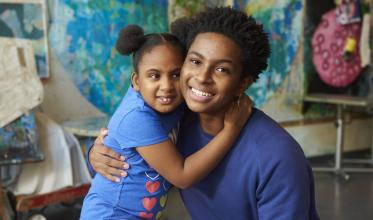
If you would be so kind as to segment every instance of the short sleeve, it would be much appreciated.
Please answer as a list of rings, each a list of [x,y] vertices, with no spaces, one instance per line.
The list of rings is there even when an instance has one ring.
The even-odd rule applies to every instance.
[[[142,146],[146,146],[160,143],[169,139],[167,130],[162,126],[161,120],[157,114],[153,112],[144,110],[134,109],[134,110],[125,115],[120,122],[115,130],[113,135],[119,144],[121,148],[129,148]]]

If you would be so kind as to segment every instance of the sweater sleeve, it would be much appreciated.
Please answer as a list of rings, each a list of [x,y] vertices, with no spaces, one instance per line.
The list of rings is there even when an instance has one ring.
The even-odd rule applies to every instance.
[[[87,140],[86,149],[86,161],[88,169],[92,177],[95,176],[96,173],[91,164],[89,160],[89,155],[94,143],[93,139],[89,138],[88,142]]]
[[[258,213],[259,219],[264,220],[276,219],[277,220],[289,220],[310,219],[315,220],[320,219],[315,211],[314,196],[314,183],[312,171],[299,145],[294,141],[286,141],[277,144],[284,146],[278,146],[277,151],[267,155],[271,155],[271,157],[259,159],[260,181],[256,192],[258,201]]]

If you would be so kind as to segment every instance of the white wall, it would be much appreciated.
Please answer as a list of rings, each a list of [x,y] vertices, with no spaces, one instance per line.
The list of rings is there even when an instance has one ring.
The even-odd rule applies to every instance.
[[[321,122],[315,124],[292,126],[284,126],[287,131],[299,142],[307,156],[315,156],[327,154],[334,154],[335,150],[336,140],[336,131],[335,122]],[[367,149],[371,146],[373,133],[372,128],[373,123],[372,119],[363,119],[359,118],[361,119],[356,119],[346,122],[345,126],[344,137],[344,152],[355,150]]]

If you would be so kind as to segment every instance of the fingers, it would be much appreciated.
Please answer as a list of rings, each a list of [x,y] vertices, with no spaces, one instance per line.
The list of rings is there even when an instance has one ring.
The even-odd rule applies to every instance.
[[[115,159],[110,157],[111,156],[106,155],[102,155],[102,160],[101,158],[102,163],[106,164],[105,165],[119,169],[128,169],[129,167],[130,166],[126,163],[120,160]]]
[[[123,170],[121,170],[108,166],[103,166],[97,169],[98,174],[99,173],[108,179],[114,182],[118,182],[120,181],[120,177],[125,177],[127,176],[127,172]]]
[[[91,151],[89,157],[90,162],[94,168],[96,167],[100,167],[104,165],[120,169],[128,169],[128,164],[124,163],[124,157],[118,154],[111,149],[106,147],[103,145],[94,145],[94,146]]]
[[[109,180],[113,182],[120,182],[120,178],[116,176],[111,175],[110,173],[104,172],[99,172],[99,173]]]
[[[116,160],[121,162],[125,160],[125,158],[126,157],[122,156],[114,151],[110,148],[107,147],[102,144],[95,144],[94,146],[96,147],[97,145],[97,152],[103,155],[109,156],[111,159]]]
[[[91,162],[93,167],[95,171],[106,177],[108,179],[112,181],[117,182],[120,180],[119,177],[127,177],[127,172],[123,169],[128,169],[129,165],[126,163],[122,161],[118,161],[113,159],[106,155],[100,155],[100,156],[93,157]]]

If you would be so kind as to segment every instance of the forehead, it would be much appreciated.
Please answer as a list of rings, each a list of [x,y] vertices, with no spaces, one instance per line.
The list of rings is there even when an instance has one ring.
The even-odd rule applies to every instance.
[[[143,54],[139,63],[139,69],[158,68],[164,68],[176,66],[181,66],[183,62],[183,56],[181,51],[180,48],[170,44],[161,44],[163,45],[158,45],[152,48],[148,51]]]
[[[189,48],[188,52],[196,52],[206,58],[214,60],[229,59],[233,61],[239,62],[242,58],[241,51],[240,47],[231,39],[227,37],[222,34],[210,32],[202,33],[197,35]]]

